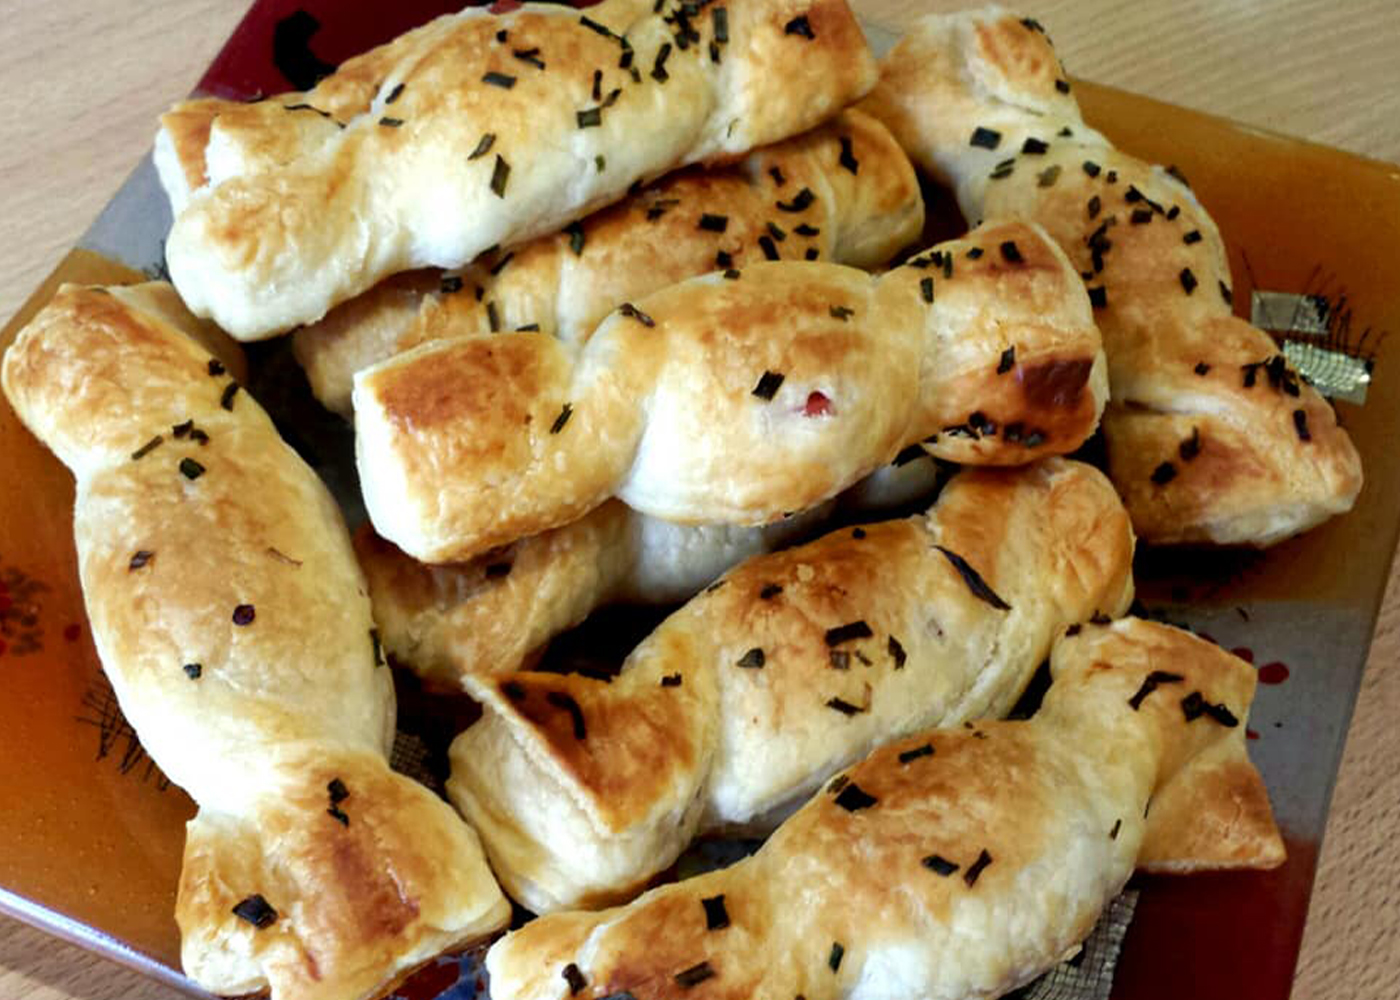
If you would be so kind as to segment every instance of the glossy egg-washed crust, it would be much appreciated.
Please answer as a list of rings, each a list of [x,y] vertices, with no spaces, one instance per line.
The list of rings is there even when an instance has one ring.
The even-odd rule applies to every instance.
[[[1245,752],[1244,725],[1255,685],[1253,668],[1210,643],[1166,626],[1130,619],[1104,626],[1090,625],[1057,643],[1050,666],[1056,681],[1033,719],[925,732],[883,747],[833,781],[781,827],[757,854],[726,869],[660,888],[619,909],[547,915],[500,940],[486,956],[493,995],[528,1000],[615,996],[709,998],[894,996],[954,998],[999,997],[1073,954],[1137,866],[1166,861],[1181,871],[1274,867],[1285,857],[1262,783]],[[1174,676],[1143,698],[1134,698],[1155,670]],[[1216,709],[1193,717],[1182,706],[1193,693]],[[1198,825],[1216,834],[1203,843]]]
[[[682,525],[647,517],[613,499],[574,522],[521,540],[461,563],[421,564],[365,526],[355,536],[356,552],[369,585],[372,606],[383,646],[397,662],[435,685],[456,688],[466,675],[503,673],[525,668],[557,634],[582,622],[595,608],[615,602],[649,605],[677,604],[689,598],[739,561],[815,534],[837,509],[870,515],[930,499],[935,493],[940,474],[933,461],[916,448],[856,485],[836,500],[767,526]]]
[[[621,900],[671,863],[696,833],[732,828],[765,829],[829,776],[881,743],[918,729],[1007,713],[1063,629],[1098,614],[1121,615],[1131,601],[1133,537],[1126,514],[1104,475],[1085,464],[1053,458],[1022,469],[963,471],[925,516],[838,531],[810,544],[746,561],[673,615],[634,651],[614,681],[531,672],[466,681],[487,712],[453,744],[449,795],[480,832],[496,873],[513,896],[538,912]]]
[[[1350,508],[1363,483],[1359,456],[1327,401],[1288,367],[1271,337],[1232,314],[1229,266],[1219,231],[1180,176],[1117,151],[1083,123],[1051,44],[1038,23],[994,9],[921,19],[882,62],[882,81],[862,107],[888,124],[919,166],[954,186],[968,219],[1013,217],[1037,221],[1059,242],[1102,305],[1095,309],[1109,363],[1111,402],[1103,418],[1110,472],[1144,541],[1270,545]]]
[[[403,283],[381,293],[381,286],[334,309],[322,320],[296,331],[293,346],[318,399],[332,410],[349,416],[354,372],[422,343],[462,334],[535,329],[579,347],[613,308],[695,275],[770,259],[823,260],[864,268],[880,266],[921,236],[924,218],[922,196],[909,159],[882,124],[856,111],[847,111],[809,133],[756,151],[728,168],[682,170],[567,228],[516,248],[490,253],[453,275],[422,274],[403,280],[418,289],[417,310],[404,308]],[[805,188],[816,195],[809,205],[791,202]]]
[[[208,352],[175,327],[169,287],[132,290],[65,286],[19,336],[4,358],[3,387],[19,418],[71,468],[77,480],[75,530],[82,587],[97,649],[123,709],[151,758],[201,806],[188,831],[177,906],[185,971],[202,987],[221,994],[267,991],[284,1000],[356,1000],[376,995],[406,971],[442,951],[501,928],[510,914],[471,830],[427,789],[390,771],[385,757],[394,726],[393,687],[376,649],[366,591],[339,511],[320,481],[279,437],[268,417]],[[234,914],[239,904],[266,927]],[[246,902],[258,896],[270,910]]]
[[[1085,290],[1060,250],[1035,225],[987,223],[963,239],[943,243],[882,276],[832,264],[775,261],[692,279],[616,309],[577,355],[545,333],[467,336],[426,344],[357,374],[354,399],[359,467],[368,511],[377,531],[416,558],[431,562],[461,559],[577,519],[613,495],[643,513],[683,523],[762,524],[827,500],[917,442],[939,458],[975,464],[1014,464],[1075,449],[1093,432],[1106,397],[1106,367]]]
[[[549,232],[623,197],[632,186],[684,165],[733,161],[754,148],[808,130],[866,93],[876,80],[875,62],[846,0],[723,0],[689,16],[681,0],[608,0],[585,11],[532,3],[498,16],[478,7],[442,17],[356,63],[354,81],[321,85],[360,113],[344,122],[303,99],[273,99],[242,126],[223,133],[215,116],[203,157],[208,184],[188,195],[168,237],[167,258],[173,280],[194,313],[213,318],[238,339],[260,339],[311,321],[394,273],[425,267],[460,267],[494,246],[509,246]],[[159,146],[177,208],[195,170],[188,147],[197,143],[203,113],[197,107],[168,121]],[[366,64],[381,75],[370,105],[363,107]]]

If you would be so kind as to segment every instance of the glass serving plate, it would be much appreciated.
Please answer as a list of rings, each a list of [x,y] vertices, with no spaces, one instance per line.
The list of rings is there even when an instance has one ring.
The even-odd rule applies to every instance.
[[[1367,484],[1353,512],[1266,553],[1196,550],[1141,551],[1137,564],[1140,597],[1150,613],[1206,633],[1258,663],[1261,683],[1251,718],[1250,751],[1265,777],[1290,852],[1287,864],[1272,873],[1134,879],[1140,894],[1117,967],[1114,997],[1283,1000],[1289,992],[1333,783],[1400,527],[1400,457],[1387,441],[1400,419],[1400,365],[1367,353],[1363,330],[1400,330],[1400,177],[1394,166],[1267,133],[1108,88],[1076,83],[1086,119],[1121,147],[1148,160],[1179,165],[1218,222],[1229,244],[1239,310],[1247,311],[1253,289],[1345,296],[1347,329],[1334,309],[1335,346],[1376,362],[1365,405],[1337,404],[1365,463]],[[0,785],[0,909],[186,990],[197,992],[180,974],[173,906],[190,800],[151,764],[118,710],[93,648],[77,583],[71,520],[73,482],[67,470],[26,432],[0,398],[0,462],[12,485],[0,494]],[[301,78],[454,7],[444,0],[403,0],[390,6],[363,0],[260,0],[237,29],[200,84],[200,92],[242,99],[289,89]],[[118,282],[159,271],[170,212],[147,157],[87,234],[0,335],[1,350],[61,281]],[[297,422],[278,422],[358,518],[347,433],[334,419],[300,411]],[[401,716],[432,771],[441,767],[441,746],[468,715],[460,702],[426,698],[409,683],[401,691]],[[470,963],[433,962],[399,991],[413,1000],[468,997],[477,990]],[[288,413],[276,380],[295,381],[284,350],[274,346],[249,352],[265,374],[251,388],[277,416]],[[871,25],[877,49],[889,40]]]

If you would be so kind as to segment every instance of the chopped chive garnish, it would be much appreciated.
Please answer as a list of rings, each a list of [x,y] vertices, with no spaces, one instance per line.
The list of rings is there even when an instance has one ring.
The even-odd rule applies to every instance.
[[[576,995],[586,987],[587,981],[575,963],[569,962],[560,973],[569,987],[570,995]]]
[[[934,302],[934,285],[932,277],[923,277],[920,282],[921,295],[925,302],[930,304]]]
[[[659,51],[650,75],[659,82],[664,83],[669,79],[669,75],[665,68],[665,64],[672,50],[672,44],[668,42],[663,44]]]
[[[802,15],[792,19],[784,27],[784,33],[790,35],[798,35],[809,40],[814,40],[816,36],[806,15]]]
[[[997,375],[1002,375],[1011,371],[1015,365],[1015,349],[1014,345],[1002,351],[996,370]]]
[[[1190,268],[1183,268],[1179,276],[1180,281],[1183,288],[1189,296],[1197,286],[1198,282]]]
[[[759,596],[761,600],[770,600],[781,594],[784,588],[780,584],[770,583],[764,586],[760,591]]]
[[[505,89],[512,89],[516,82],[516,77],[495,71],[489,71],[482,77],[482,81],[487,84]]]
[[[153,551],[145,550],[139,550],[130,557],[128,568],[129,572],[142,568],[149,564],[154,555]]]
[[[1164,671],[1154,670],[1145,677],[1136,693],[1129,700],[1128,704],[1135,711],[1139,711],[1143,702],[1162,684],[1179,683],[1185,678],[1181,675]]]
[[[832,946],[828,959],[828,965],[832,972],[837,972],[842,962],[845,950],[843,945],[838,942],[833,942]]]
[[[978,857],[966,871],[963,877],[966,884],[971,887],[976,883],[982,871],[992,863],[993,857],[983,848]]]
[[[960,868],[959,864],[948,860],[937,854],[933,854],[922,859],[922,865],[942,877],[949,877]]]
[[[1092,161],[1084,161],[1082,165],[1085,173],[1092,178],[1097,177],[1101,171],[1101,166]]]
[[[1064,79],[1057,79],[1055,82],[1055,87],[1058,92],[1064,94],[1070,93],[1071,87],[1068,81]]]
[[[163,443],[163,437],[160,435],[156,435],[131,454],[131,460],[139,460],[159,446]]]
[[[838,162],[840,166],[848,170],[854,175],[858,175],[859,163],[853,153],[853,143],[850,137],[840,136],[839,141],[841,150]]]
[[[765,666],[766,660],[764,651],[761,648],[755,647],[748,650],[740,659],[736,661],[736,665],[742,668],[749,669],[760,669]]]
[[[1032,137],[1028,137],[1023,143],[1021,150],[1022,153],[1028,155],[1043,155],[1048,149],[1048,144],[1038,138]]]
[[[179,470],[187,479],[192,480],[198,479],[205,471],[205,467],[194,459],[186,457],[181,459],[178,466]]]
[[[1183,242],[1188,245],[1190,245],[1201,241],[1203,237],[1199,230],[1193,230],[1183,235]]]
[[[602,109],[597,107],[577,111],[576,116],[578,128],[582,129],[592,127],[601,127]]]
[[[758,243],[766,259],[770,261],[775,261],[780,259],[780,255],[775,243],[771,237],[765,234],[759,237]]]
[[[907,654],[902,645],[894,636],[890,636],[887,643],[887,649],[894,662],[894,669],[898,670],[903,668],[907,659]]]
[[[564,231],[569,237],[569,245],[571,250],[576,256],[581,254],[585,245],[585,234],[581,223],[576,221],[565,227]]]
[[[661,687],[674,687],[681,686],[682,682],[682,675],[678,673],[675,674],[663,676],[660,683]]]
[[[252,604],[241,604],[235,607],[232,616],[232,620],[235,625],[244,626],[251,624],[254,620],[256,615],[255,608]]]
[[[851,813],[874,806],[878,803],[878,799],[870,795],[860,788],[853,782],[848,782],[835,799],[835,804]]]
[[[551,426],[550,430],[550,434],[557,434],[561,432],[570,419],[572,412],[572,405],[566,401],[563,405],[559,414]]]
[[[269,927],[278,919],[278,913],[261,894],[253,894],[243,899],[232,908],[234,915],[251,924],[259,930]]]
[[[765,370],[751,394],[765,400],[773,399],[783,382],[785,377],[783,374]]]
[[[1054,185],[1060,176],[1062,169],[1060,165],[1054,164],[1040,172],[1037,176],[1037,183],[1039,187],[1044,188],[1050,187]]]
[[[570,716],[572,724],[574,738],[578,740],[584,740],[587,734],[582,710],[574,698],[566,693],[557,691],[551,691],[546,696],[546,700],[550,705],[565,710]]]
[[[993,150],[999,146],[1002,137],[1000,132],[980,126],[973,130],[970,139],[970,146]]]
[[[935,546],[955,568],[968,588],[975,596],[999,610],[1007,611],[1012,609],[986,582],[981,576],[962,556],[940,545]]]
[[[379,119],[378,124],[385,127],[396,128],[401,127],[404,123],[403,119],[385,116]]]
[[[195,662],[183,664],[183,671],[190,680],[198,680],[202,675],[202,664]]]
[[[539,56],[540,51],[538,47],[527,49],[519,49],[513,50],[512,55],[517,59],[541,70],[547,68],[544,62]]]
[[[581,16],[580,23],[583,27],[587,28],[607,38],[616,38],[613,32],[606,26],[586,16]]]
[[[832,317],[844,321],[848,321],[850,317],[854,315],[854,310],[845,306],[835,305],[830,307],[829,312]]]
[[[899,763],[907,765],[913,761],[921,758],[934,755],[934,749],[930,743],[926,743],[918,747],[903,751],[898,756]]]
[[[1169,483],[1177,477],[1177,470],[1173,463],[1167,461],[1160,464],[1155,468],[1150,478],[1153,483],[1160,486],[1165,485]]]
[[[825,702],[826,706],[843,714],[849,716],[862,713],[867,710],[852,704],[839,697],[834,697]]]
[[[220,398],[220,406],[227,411],[232,411],[234,398],[239,388],[238,382],[230,382],[224,389]]]
[[[405,88],[405,84],[401,82],[394,87],[385,100],[385,105],[393,104],[402,94]]]
[[[1304,442],[1309,442],[1312,438],[1307,422],[1307,415],[1304,409],[1297,409],[1292,412],[1292,417],[1296,432],[1299,439]]]
[[[1191,436],[1180,443],[1178,449],[1179,455],[1183,461],[1191,461],[1200,455],[1201,447],[1201,439],[1198,427],[1193,427]]]
[[[721,894],[713,897],[702,898],[701,901],[706,920],[706,929],[711,931],[723,929],[730,926],[730,921],[725,904],[725,896]]]
[[[815,200],[815,196],[812,191],[804,186],[791,202],[784,203],[780,201],[776,203],[777,208],[782,211],[795,213],[805,211]]]
[[[644,326],[650,328],[655,326],[655,322],[652,317],[638,309],[631,302],[624,302],[618,309],[619,313],[624,316],[635,319]]]
[[[506,190],[510,174],[510,166],[504,158],[497,154],[490,184],[491,190],[499,197],[503,198]]]
[[[1087,289],[1091,305],[1095,308],[1104,308],[1107,304],[1106,288],[1102,286],[1095,286]]]
[[[483,135],[472,153],[468,157],[469,160],[475,160],[485,155],[493,146],[497,135],[488,132]]]
[[[697,228],[707,231],[721,233],[726,231],[728,223],[728,216],[706,213],[700,217]]]
[[[814,237],[820,234],[820,229],[804,222],[794,228],[794,232],[798,235],[809,238]]]
[[[1003,257],[1008,263],[1015,264],[1023,263],[1024,259],[1019,250],[1015,241],[1003,241],[1000,245],[1000,250]]]
[[[825,642],[828,647],[834,647],[849,641],[871,637],[873,634],[868,624],[863,619],[828,630],[825,634]]]
[[[682,987],[688,989],[715,976],[715,972],[706,960],[695,965],[674,975],[675,982]]]

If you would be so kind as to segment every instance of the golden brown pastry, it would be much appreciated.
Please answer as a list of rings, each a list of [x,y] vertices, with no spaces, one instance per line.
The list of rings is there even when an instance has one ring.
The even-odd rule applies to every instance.
[[[757,854],[726,869],[656,889],[627,906],[598,913],[570,912],[543,917],[497,942],[486,956],[493,996],[522,1000],[616,997],[742,998],[936,997],[957,1000],[1002,996],[1073,954],[1136,867],[1184,871],[1276,867],[1285,857],[1262,781],[1245,753],[1244,726],[1256,682],[1253,668],[1214,645],[1170,627],[1129,619],[1106,626],[1089,626],[1057,643],[1051,665],[1055,679],[1042,708],[1031,720],[935,730],[886,746],[831,782],[780,829]]]
[[[617,500],[609,501],[576,521],[487,553],[469,562],[431,565],[418,562],[364,526],[354,537],[356,552],[367,579],[374,615],[384,649],[401,665],[442,687],[458,688],[467,674],[496,674],[522,669],[558,634],[582,622],[595,609],[613,603],[660,605],[684,602],[736,563],[811,535],[837,509],[869,515],[931,498],[939,477],[933,461],[916,448],[844,493],[839,499],[766,526],[679,525],[638,514]]]
[[[238,996],[269,988],[276,1000],[356,1000],[377,995],[416,964],[503,926],[510,913],[470,829],[426,788],[390,771],[385,754],[394,728],[394,691],[373,633],[368,599],[339,511],[319,480],[281,439],[268,418],[215,358],[169,323],[165,293],[63,286],[4,356],[3,387],[21,420],[75,472],[75,530],[81,580],[96,647],[122,708],[153,760],[201,806],[188,831],[177,906],[185,972],[205,990]]]
[[[994,9],[921,19],[882,63],[882,82],[863,106],[889,126],[920,167],[954,187],[967,219],[1015,217],[1037,221],[1061,244],[1089,285],[1109,362],[1112,401],[1103,419],[1111,474],[1144,540],[1156,543],[1205,542],[1267,546],[1351,508],[1363,480],[1358,454],[1326,400],[1289,368],[1271,337],[1232,314],[1229,266],[1216,225],[1178,174],[1125,155],[1084,124],[1054,52],[1039,23]]]
[[[700,9],[679,0],[607,0],[584,12],[533,2],[498,17],[479,7],[439,18],[369,58],[380,83],[369,106],[342,125],[330,111],[274,100],[221,151],[220,113],[212,122],[204,159],[209,183],[189,194],[167,242],[167,260],[175,284],[195,314],[211,317],[238,339],[261,339],[313,320],[394,273],[424,267],[459,267],[492,247],[514,245],[547,233],[623,197],[632,186],[689,163],[720,163],[815,126],[867,92],[876,78],[874,60],[846,0],[725,0]],[[165,176],[188,181],[194,169],[171,169],[168,161],[197,162],[184,148],[199,129],[192,125],[167,144]],[[361,108],[363,77],[351,86],[321,84],[342,94],[346,108]]]
[[[423,345],[355,376],[356,453],[367,508],[378,533],[415,557],[430,562],[459,560],[575,520],[614,495],[642,513],[681,523],[762,524],[822,503],[919,441],[937,457],[976,464],[1014,464],[1075,449],[1093,432],[1105,398],[1104,362],[1086,294],[1062,252],[1033,225],[989,223],[957,241],[943,243],[878,278],[856,269],[821,263],[773,262],[692,279],[615,310],[577,356],[545,333],[466,336]]]
[[[293,344],[316,396],[328,408],[349,416],[354,372],[418,344],[460,334],[533,329],[558,337],[571,347],[580,347],[612,309],[695,275],[770,259],[826,260],[866,269],[882,265],[921,236],[924,218],[920,187],[906,155],[882,125],[860,112],[848,111],[809,133],[757,151],[731,168],[680,171],[559,233],[537,239],[515,250],[490,253],[456,274],[413,273],[386,291],[382,285],[332,310],[323,320],[297,330]],[[809,203],[794,200],[802,189],[815,193]]]
[[[952,480],[928,515],[834,532],[815,543],[746,561],[669,618],[635,650],[612,681],[538,672],[465,679],[486,714],[453,743],[449,796],[482,836],[493,868],[511,895],[536,912],[617,901],[669,866],[696,834],[721,829],[767,829],[834,773],[884,742],[932,726],[1007,713],[1062,630],[1097,613],[1121,614],[1131,602],[1133,537],[1126,513],[1105,476],[1088,465],[1053,458],[1018,470],[966,470]]]

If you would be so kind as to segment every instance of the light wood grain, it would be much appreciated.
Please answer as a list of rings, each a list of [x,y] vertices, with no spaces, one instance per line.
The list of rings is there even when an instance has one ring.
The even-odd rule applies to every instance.
[[[157,113],[189,89],[241,15],[242,5],[224,0],[0,0],[0,181],[7,198],[0,225],[0,318],[11,314],[95,216],[149,145]],[[1400,161],[1400,2],[1373,0],[1339,4],[1322,0],[1180,0],[1176,2],[1031,0],[1022,7],[1046,24],[1073,74],[1385,160]],[[1353,1000],[1400,997],[1400,727],[1400,593],[1392,577],[1337,787],[1294,994],[1300,1000]],[[0,917],[0,997],[4,1000],[174,1000],[180,993]],[[966,6],[944,0],[853,0],[864,15],[896,26],[923,12]]]

